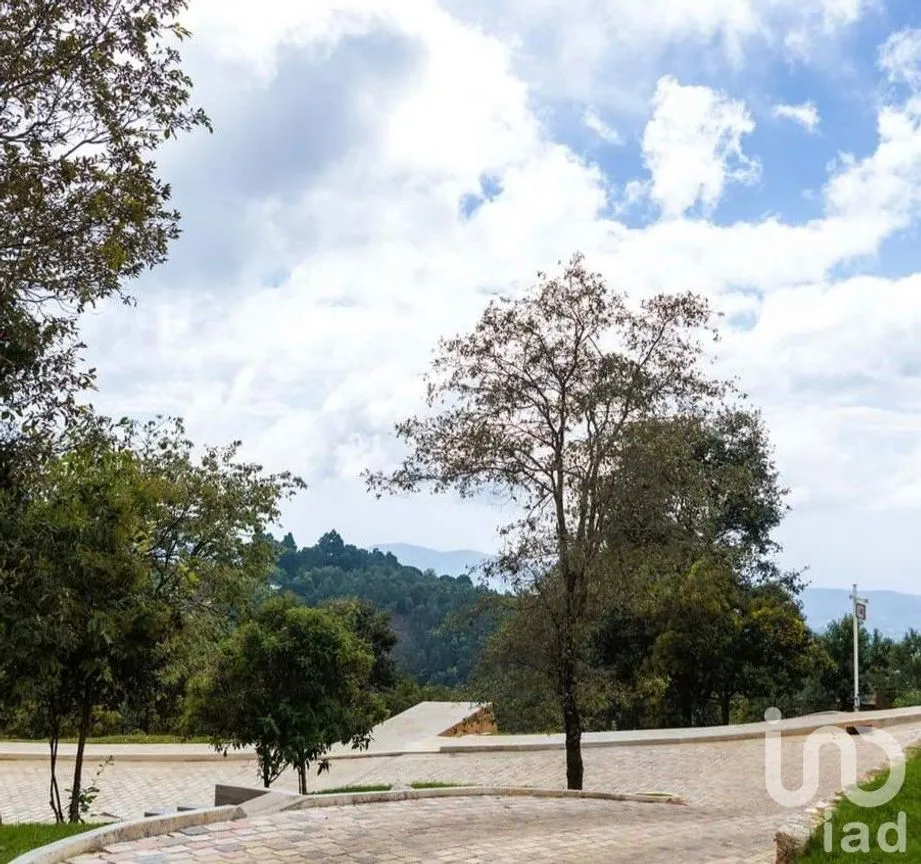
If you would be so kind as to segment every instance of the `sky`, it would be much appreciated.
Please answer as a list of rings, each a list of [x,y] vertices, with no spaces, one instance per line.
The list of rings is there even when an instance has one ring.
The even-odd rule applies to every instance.
[[[183,59],[215,128],[166,145],[156,158],[184,219],[169,261],[133,285],[137,306],[104,305],[83,322],[89,362],[99,369],[95,406],[116,416],[180,415],[197,442],[243,440],[245,457],[302,475],[310,489],[284,509],[284,526],[305,546],[333,527],[351,544],[406,542],[442,549],[496,550],[495,528],[509,516],[490,502],[426,496],[377,500],[365,490],[359,472],[392,466],[402,455],[392,425],[422,407],[422,378],[438,338],[467,331],[496,292],[515,295],[576,250],[615,287],[637,299],[662,291],[699,291],[724,315],[718,361],[764,413],[792,510],[778,534],[786,566],[804,568],[815,585],[921,590],[916,540],[921,514],[921,10],[916,0],[318,0],[309,2],[192,0],[184,22],[194,32]]]

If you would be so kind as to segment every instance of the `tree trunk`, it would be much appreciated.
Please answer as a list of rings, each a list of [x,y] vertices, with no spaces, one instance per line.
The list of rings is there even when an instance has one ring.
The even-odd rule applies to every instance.
[[[730,721],[730,717],[731,697],[727,690],[721,693],[720,700],[721,720],[723,725],[729,725]]]
[[[56,715],[52,718],[51,727],[51,733],[49,737],[50,757],[50,804],[58,824],[64,823],[64,819],[56,773],[58,748],[60,732],[58,719]]]
[[[680,692],[680,703],[683,722],[685,727],[689,727],[693,726],[693,700],[688,692]]]
[[[303,761],[298,763],[297,768],[299,790],[299,794],[306,795],[307,793],[307,763]]]
[[[271,782],[270,772],[271,773],[270,757],[268,749],[257,745],[256,748],[257,760],[264,787],[269,790]]]
[[[575,670],[570,648],[563,659],[561,673],[561,704],[564,724],[566,755],[567,789],[580,791],[583,787],[583,763],[581,751],[581,740],[582,730],[581,717],[576,696]]]
[[[69,805],[68,821],[72,823],[81,822],[81,811],[80,806],[81,794],[82,772],[86,740],[88,736],[92,709],[91,693],[85,693],[83,709],[81,715],[78,733],[78,743],[75,758],[74,772]]]

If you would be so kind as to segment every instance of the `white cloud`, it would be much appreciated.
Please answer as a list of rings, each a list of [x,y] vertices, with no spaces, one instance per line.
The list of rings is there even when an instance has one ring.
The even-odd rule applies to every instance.
[[[745,155],[742,149],[742,137],[754,131],[755,125],[745,105],[707,87],[682,85],[672,77],[664,77],[659,82],[653,102],[653,114],[643,135],[643,152],[651,177],[648,195],[660,206],[664,217],[679,217],[699,203],[707,210],[712,209],[722,196],[727,181],[751,183],[759,176],[759,163]]]
[[[892,34],[881,47],[879,59],[880,68],[886,73],[889,80],[894,83],[905,83],[914,88],[921,88],[921,29],[908,28]]]
[[[921,312],[921,274],[899,280],[865,277],[788,286],[765,295],[756,324],[749,332],[728,334],[726,349],[733,364],[767,407],[766,415],[787,480],[794,479],[800,507],[888,508],[921,505],[915,471],[908,468],[919,459],[918,437],[921,432]]]
[[[775,118],[791,120],[799,124],[812,134],[818,127],[820,122],[819,113],[814,103],[810,101],[798,105],[780,104],[774,106],[772,113]]]
[[[878,147],[872,155],[859,160],[848,154],[841,154],[841,168],[831,177],[825,191],[829,215],[867,221],[869,229],[890,233],[897,229],[907,227],[916,216],[921,205],[921,97],[916,97],[901,105],[883,105],[878,114]]]
[[[518,54],[524,74],[542,91],[550,95],[642,111],[664,66],[672,71],[699,68],[702,48],[709,49],[706,66],[745,66],[747,56],[756,50],[779,50],[798,59],[809,59],[818,49],[833,42],[879,5],[878,0],[665,0],[448,0],[452,12],[472,22],[486,22],[490,28],[520,42]]]
[[[727,315],[748,315],[749,330],[725,332],[721,368],[737,373],[771,424],[783,476],[804,512],[829,505],[854,511],[870,500],[907,507],[916,501],[917,433],[921,427],[921,310],[919,277],[836,279],[840,265],[871,261],[886,240],[916,222],[921,202],[921,105],[915,100],[880,107],[876,143],[869,152],[842,158],[826,180],[821,211],[804,220],[768,217],[717,225],[700,216],[719,204],[729,184],[752,182],[759,164],[744,151],[755,125],[743,102],[718,90],[660,76],[652,105],[638,83],[648,121],[641,144],[650,178],[618,178],[635,191],[642,188],[667,218],[637,228],[610,216],[611,185],[603,170],[555,139],[543,113],[538,78],[525,76],[515,57],[536,43],[511,44],[493,27],[474,27],[421,0],[304,4],[264,1],[255,17],[250,3],[195,0],[198,64],[230,63],[219,101],[233,109],[272,101],[283,86],[317,98],[292,104],[290,127],[270,113],[257,123],[225,124],[176,153],[171,164],[193,179],[231,152],[227,170],[194,195],[217,197],[238,178],[242,203],[187,222],[183,251],[216,237],[218,261],[259,228],[242,264],[212,275],[203,267],[177,289],[164,270],[139,287],[137,309],[109,306],[87,321],[85,336],[101,374],[97,405],[114,413],[168,411],[185,415],[195,440],[242,438],[254,459],[303,473],[313,489],[286,514],[302,543],[335,526],[352,542],[408,541],[444,547],[489,547],[498,515],[486,505],[431,501],[374,502],[354,479],[361,467],[383,465],[397,453],[390,425],[420,405],[419,378],[437,338],[472,326],[491,291],[513,289],[579,247],[611,283],[638,297],[659,290],[693,289],[706,294]],[[625,36],[610,18],[595,27],[600,43],[617,31],[599,62],[635,35],[638,45],[710,39],[776,45],[797,26],[815,38],[855,20],[865,6],[844,2],[651,2],[572,5],[575,20],[619,9]],[[533,5],[536,20],[557,21],[563,7],[554,0]],[[599,100],[597,135],[620,120]],[[565,67],[577,78],[581,67],[578,41]],[[632,165],[633,151],[625,144],[613,169]],[[237,209],[248,214],[240,235],[230,230]],[[277,278],[266,279],[264,267],[276,260],[283,264]],[[798,537],[805,554],[827,540]],[[298,169],[264,176],[289,161]],[[309,171],[291,156],[310,155]]]
[[[366,32],[374,23],[386,20],[387,12],[385,7],[370,0],[337,0],[333,2],[290,4],[273,0],[263,0],[255,13],[252,4],[239,0],[192,0],[184,17],[186,25],[193,31],[195,49],[206,49],[212,58],[232,62],[241,66],[264,81],[270,80],[274,71],[276,55],[283,46],[312,44],[318,52],[348,35]]]
[[[623,139],[617,130],[607,124],[599,115],[595,109],[590,108],[586,110],[583,119],[585,126],[596,134],[600,139],[608,144],[615,145],[619,145],[623,143]]]

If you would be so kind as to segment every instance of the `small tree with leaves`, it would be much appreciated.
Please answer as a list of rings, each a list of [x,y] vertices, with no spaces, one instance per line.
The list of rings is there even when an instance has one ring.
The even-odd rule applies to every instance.
[[[303,487],[303,482],[289,474],[265,475],[260,466],[236,460],[236,448],[207,448],[199,461],[177,423],[155,423],[145,427],[98,418],[68,433],[66,451],[43,468],[17,504],[17,515],[0,538],[0,681],[11,682],[9,701],[31,712],[37,732],[48,737],[51,750],[51,804],[57,819],[79,820],[84,746],[97,710],[144,702],[177,667],[187,674],[195,650],[206,656],[208,638],[226,633],[234,617],[245,617],[254,586],[269,577],[274,547],[265,532],[278,515],[279,501]],[[78,741],[69,805],[62,806],[55,775],[58,742],[68,724],[77,733]]]
[[[188,722],[196,729],[208,733],[216,749],[255,747],[262,781],[267,789],[287,765],[296,769],[300,794],[306,794],[309,766],[318,764],[320,772],[329,767],[324,756],[335,743],[350,743],[355,747],[367,747],[371,728],[386,715],[382,699],[372,691],[371,680],[375,659],[373,649],[349,626],[355,623],[354,610],[315,609],[297,605],[291,597],[275,597],[266,602],[251,619],[240,626],[221,646],[214,668],[191,684]]]
[[[14,555],[22,556],[17,565],[3,574],[3,661],[13,685],[10,696],[34,705],[36,728],[49,739],[51,758],[50,804],[58,821],[81,819],[83,753],[96,706],[118,702],[132,682],[142,656],[152,653],[170,630],[169,611],[155,601],[140,548],[148,531],[143,518],[150,490],[134,454],[89,445],[79,446],[48,466],[43,487],[34,490]],[[58,742],[67,723],[75,729],[78,739],[69,803],[63,806],[56,776]]]
[[[369,488],[378,493],[414,491],[424,487],[469,496],[486,491],[504,494],[521,508],[522,516],[502,529],[505,547],[494,567],[508,575],[516,588],[546,599],[553,630],[555,688],[565,731],[567,786],[576,790],[583,786],[582,714],[579,702],[581,655],[599,607],[597,589],[612,577],[610,567],[604,566],[610,516],[611,477],[618,469],[626,429],[637,420],[699,413],[724,396],[728,387],[705,373],[702,336],[716,336],[707,302],[693,294],[659,295],[632,306],[624,295],[610,290],[600,275],[589,272],[577,253],[555,278],[540,274],[537,286],[517,299],[502,298],[490,303],[472,333],[441,341],[427,381],[427,414],[397,424],[396,433],[409,447],[409,455],[396,471],[367,474]]]

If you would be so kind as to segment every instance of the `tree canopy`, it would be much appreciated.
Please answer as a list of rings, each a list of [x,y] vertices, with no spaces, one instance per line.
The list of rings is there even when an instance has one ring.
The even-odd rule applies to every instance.
[[[487,588],[475,585],[468,577],[440,576],[401,564],[393,554],[361,549],[346,543],[335,530],[323,535],[315,545],[299,549],[290,533],[282,540],[274,581],[279,589],[290,591],[308,605],[319,605],[332,599],[353,597],[370,602],[389,615],[397,640],[393,653],[398,674],[412,677],[419,684],[453,687],[467,683],[479,658],[480,645],[492,626],[489,614],[475,615],[475,611],[496,595]]]
[[[288,474],[266,475],[259,466],[238,461],[235,446],[208,449],[196,460],[178,422],[108,424],[101,420],[88,429],[70,430],[65,451],[37,473],[0,548],[0,680],[11,683],[12,695],[32,727],[48,737],[54,758],[59,738],[68,723],[80,741],[67,817],[78,820],[83,747],[95,712],[107,708],[144,712],[167,682],[188,676],[192,666],[207,661],[213,640],[247,615],[257,586],[265,583],[271,571],[274,549],[265,532],[278,513],[279,501],[302,487],[302,481]],[[64,817],[52,772],[52,805],[59,820]]]
[[[88,385],[92,373],[78,366],[77,315],[87,307],[111,295],[127,299],[126,282],[165,259],[169,242],[178,235],[178,213],[169,207],[170,187],[158,175],[152,155],[165,140],[209,122],[202,111],[190,106],[191,81],[181,68],[178,45],[188,34],[176,18],[186,7],[185,0],[57,0],[53,3],[0,1],[0,321],[0,402],[5,422],[48,420],[71,404],[72,394]]]
[[[297,770],[300,792],[306,795],[309,766],[319,761],[324,768],[323,757],[336,742],[366,747],[371,728],[385,716],[384,704],[372,686],[375,657],[373,646],[357,632],[355,612],[347,607],[316,609],[296,604],[291,597],[270,598],[251,618],[239,626],[221,645],[214,668],[192,684],[190,715],[197,729],[207,731],[218,748],[255,746],[262,780],[267,788],[288,764]]]
[[[441,341],[427,378],[426,414],[400,422],[395,430],[410,452],[393,472],[367,474],[368,486],[377,493],[411,491],[427,486],[438,493],[452,489],[465,496],[486,491],[504,494],[520,508],[521,516],[503,528],[505,547],[497,565],[521,590],[532,590],[549,600],[554,634],[556,687],[566,735],[567,786],[582,788],[582,715],[578,694],[581,645],[598,606],[592,594],[614,573],[609,565],[602,566],[612,527],[611,491],[615,486],[628,428],[639,422],[705,415],[724,398],[729,386],[708,374],[702,338],[714,335],[711,312],[703,298],[691,294],[659,295],[634,304],[587,269],[578,253],[553,278],[539,273],[537,285],[517,298],[501,298],[490,303],[471,333]]]

